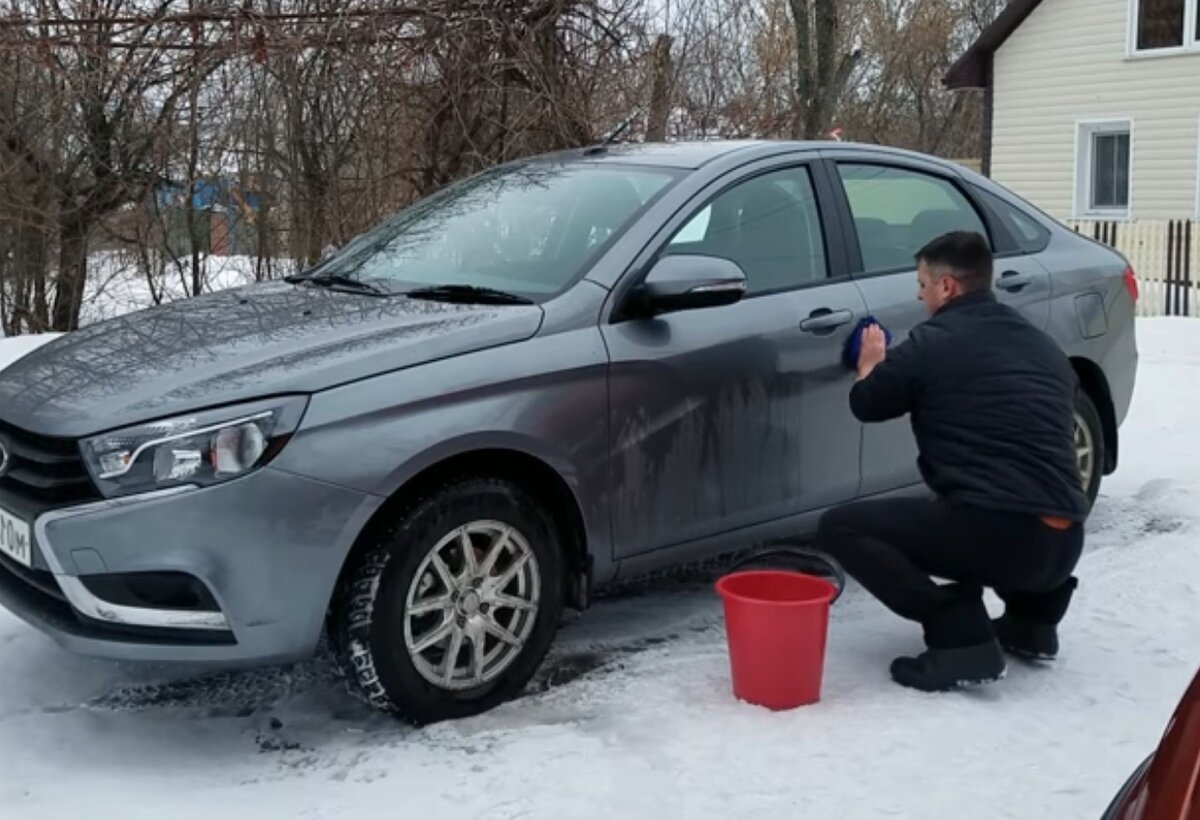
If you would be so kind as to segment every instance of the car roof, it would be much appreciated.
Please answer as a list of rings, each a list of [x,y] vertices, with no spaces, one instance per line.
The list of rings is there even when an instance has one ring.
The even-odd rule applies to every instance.
[[[712,140],[648,143],[627,143],[601,144],[550,153],[535,158],[550,161],[580,161],[653,166],[694,170],[719,160],[741,155],[748,161],[774,154],[826,149],[852,149],[897,158],[908,157],[949,167],[957,167],[954,163],[929,155],[883,145],[848,142],[820,141],[796,141],[765,139],[722,139]]]
[[[778,142],[758,140],[705,140],[655,143],[619,143],[594,145],[546,154],[540,158],[555,161],[587,161],[599,163],[618,163],[689,169],[696,169],[716,160],[738,153],[750,153],[757,147],[783,144]]]

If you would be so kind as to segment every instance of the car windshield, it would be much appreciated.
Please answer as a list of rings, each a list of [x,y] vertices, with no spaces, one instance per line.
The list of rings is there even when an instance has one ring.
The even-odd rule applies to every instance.
[[[669,187],[679,174],[669,169],[598,164],[537,162],[494,169],[449,187],[386,220],[360,236],[312,270],[314,276],[378,284],[396,293],[442,286],[462,286],[502,291],[537,300],[556,294],[572,283],[603,248],[620,234],[640,211]]]

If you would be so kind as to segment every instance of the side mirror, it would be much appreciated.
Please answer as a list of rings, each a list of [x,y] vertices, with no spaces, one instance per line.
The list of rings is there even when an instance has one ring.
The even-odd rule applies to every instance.
[[[663,256],[656,262],[634,294],[633,313],[640,316],[653,316],[665,313],[729,305],[740,301],[746,293],[746,276],[737,264],[726,259],[692,255]]]

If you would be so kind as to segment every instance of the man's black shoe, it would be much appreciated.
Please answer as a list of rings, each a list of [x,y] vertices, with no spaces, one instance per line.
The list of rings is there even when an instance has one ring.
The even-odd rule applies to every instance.
[[[957,648],[930,648],[919,656],[898,658],[891,664],[891,673],[894,680],[904,686],[928,692],[946,691],[998,681],[1006,676],[1007,668],[1001,648],[997,642],[992,641],[979,645]]]
[[[1056,626],[1065,616],[1074,593],[1078,586],[1078,579],[1072,576],[1057,587],[1047,592],[1029,593],[1006,592],[1000,595],[1005,604],[1005,615],[993,621],[993,629],[1003,649],[1016,657],[1039,660],[1054,660],[1060,652]]]
[[[1021,620],[1007,614],[993,621],[994,629],[1000,644],[1006,652],[1023,659],[1048,661],[1057,658],[1059,648],[1057,630],[1054,625]]]

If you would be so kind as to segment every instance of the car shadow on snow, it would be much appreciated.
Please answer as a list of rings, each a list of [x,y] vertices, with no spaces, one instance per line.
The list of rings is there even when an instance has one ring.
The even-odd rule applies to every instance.
[[[668,576],[643,579],[622,586],[597,599],[584,615],[567,615],[550,654],[517,700],[533,700],[585,677],[608,674],[634,655],[680,640],[684,636],[711,632],[720,626],[720,607],[711,586],[721,571],[709,566],[688,568]],[[396,724],[350,696],[328,651],[323,647],[313,659],[294,665],[209,672],[182,671],[158,681],[116,686],[80,704],[46,708],[47,712],[83,709],[105,712],[142,713],[169,712],[182,716],[249,719],[285,712],[319,710],[329,719],[362,723],[364,727]],[[276,749],[278,741],[268,738],[263,741],[264,752]]]
[[[82,703],[42,707],[45,712],[84,710],[96,713],[126,713],[154,719],[168,716],[178,719],[222,718],[237,721],[254,730],[259,752],[295,752],[302,747],[289,734],[306,737],[305,748],[319,744],[328,727],[370,733],[407,733],[407,728],[350,696],[328,652],[323,649],[312,660],[287,666],[208,672],[182,669],[147,683],[144,673],[131,674],[111,687]],[[679,643],[718,643],[724,641],[721,607],[712,585],[743,553],[701,566],[691,566],[621,584],[597,599],[583,616],[567,617],[547,659],[519,697],[505,709],[538,712],[540,700],[578,681],[611,675],[640,653]],[[1174,532],[1187,525],[1187,519],[1173,513],[1174,490],[1170,483],[1153,482],[1133,496],[1102,497],[1088,526],[1088,550],[1122,546],[1154,534]],[[850,618],[864,597],[860,589],[850,587]]]
[[[687,566],[621,583],[603,592],[583,615],[568,613],[548,657],[517,700],[535,698],[587,676],[601,675],[618,668],[629,657],[693,635],[719,630],[722,612],[712,584],[747,553],[743,551],[700,565]],[[134,712],[157,710],[183,710],[211,717],[246,718],[271,711],[284,704],[323,691],[322,707],[333,710],[333,717],[358,720],[375,712],[351,698],[328,651],[323,647],[312,660],[285,666],[181,674],[158,681],[117,686],[81,704],[82,708],[105,711]]]
[[[1085,551],[1127,546],[1148,537],[1178,532],[1187,527],[1192,516],[1188,512],[1191,508],[1190,500],[1194,494],[1186,485],[1167,479],[1159,479],[1143,484],[1133,496],[1100,496],[1086,526]]]

